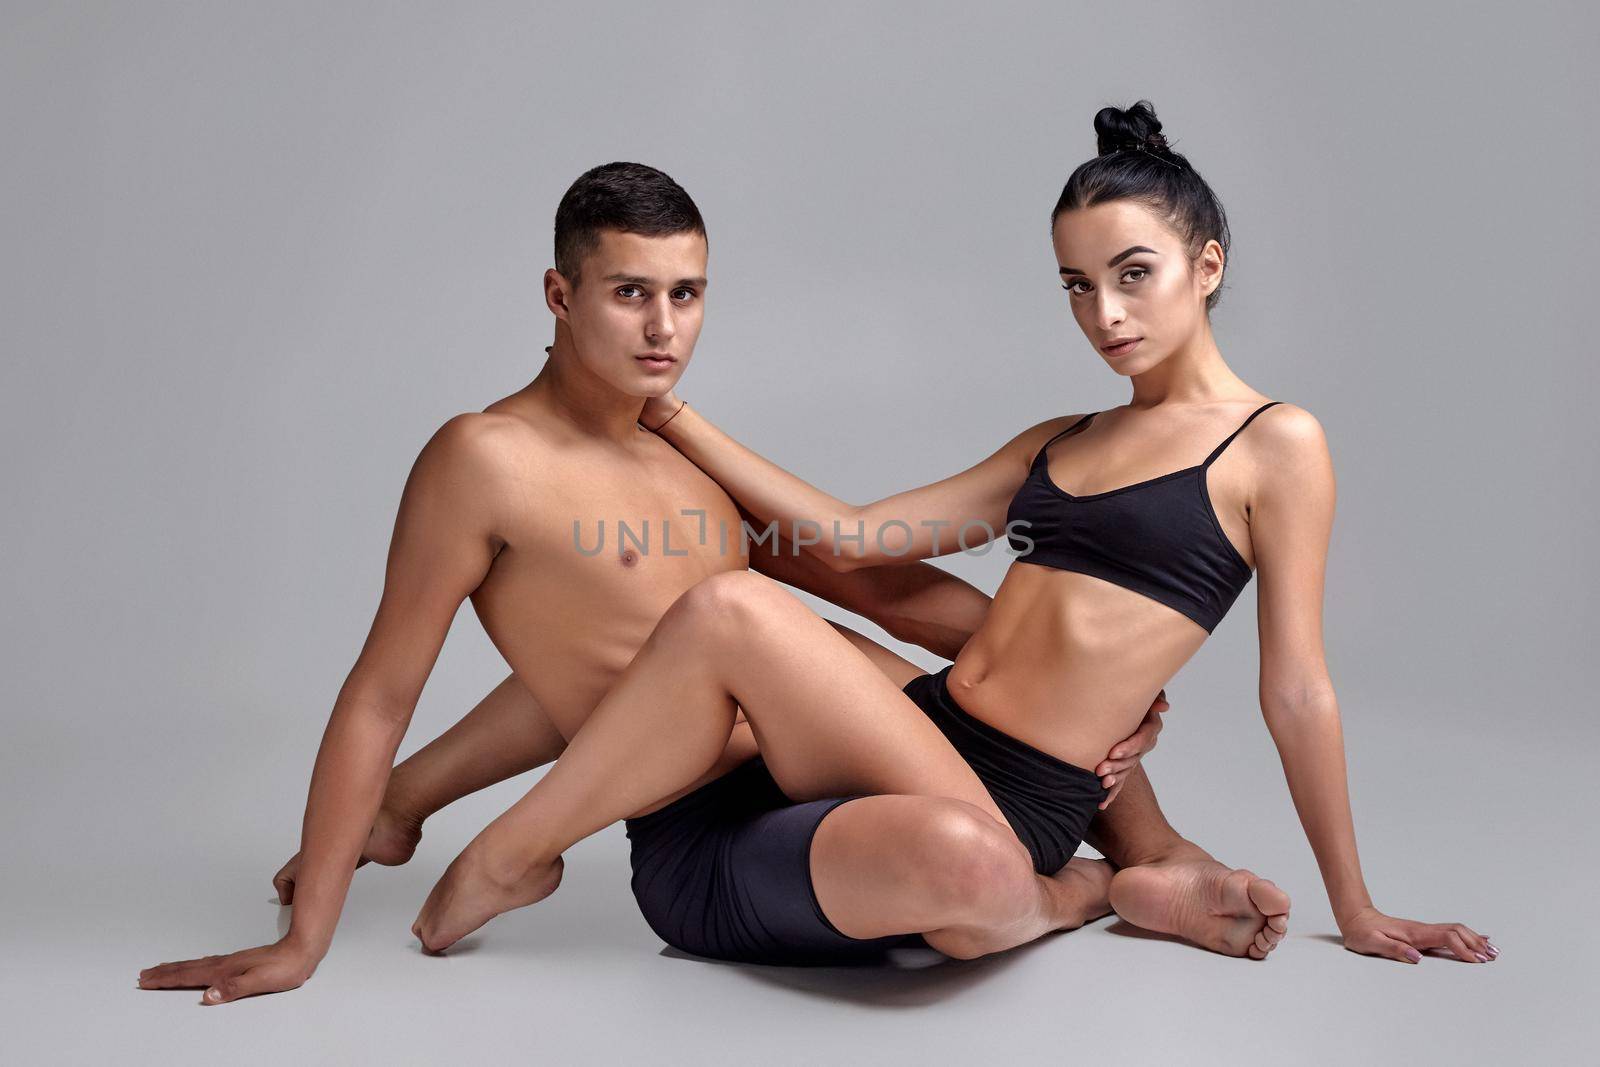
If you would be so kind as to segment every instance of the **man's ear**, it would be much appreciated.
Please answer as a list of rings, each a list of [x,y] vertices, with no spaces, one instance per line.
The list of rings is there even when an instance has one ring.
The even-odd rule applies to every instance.
[[[551,268],[546,271],[543,278],[544,293],[548,309],[558,320],[569,321],[569,304],[574,287],[557,269]]]

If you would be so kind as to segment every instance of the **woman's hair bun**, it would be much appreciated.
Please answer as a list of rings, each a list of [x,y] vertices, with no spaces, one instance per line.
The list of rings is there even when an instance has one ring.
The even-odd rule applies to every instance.
[[[1148,100],[1140,100],[1126,109],[1114,107],[1104,107],[1095,115],[1094,126],[1097,138],[1098,154],[1102,156],[1121,150],[1142,148],[1149,151],[1166,153],[1171,151],[1165,138],[1161,133],[1161,124],[1155,113],[1153,106]]]

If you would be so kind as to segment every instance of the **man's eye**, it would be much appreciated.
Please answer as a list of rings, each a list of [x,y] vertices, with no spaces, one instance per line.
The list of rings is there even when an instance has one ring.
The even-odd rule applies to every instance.
[[[679,300],[686,301],[693,300],[697,294],[693,289],[685,288],[681,288],[674,291],[674,298]]]
[[[618,295],[624,298],[629,298],[640,291],[638,286],[629,285],[620,287],[616,291]]]

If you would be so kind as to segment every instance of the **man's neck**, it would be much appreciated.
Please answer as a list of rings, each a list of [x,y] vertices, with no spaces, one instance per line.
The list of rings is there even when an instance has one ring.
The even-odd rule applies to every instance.
[[[644,402],[642,398],[624,394],[585,369],[579,361],[567,338],[558,336],[554,345],[546,349],[549,354],[546,364],[524,392],[548,412],[586,435],[626,443],[636,440],[639,432],[637,424]]]

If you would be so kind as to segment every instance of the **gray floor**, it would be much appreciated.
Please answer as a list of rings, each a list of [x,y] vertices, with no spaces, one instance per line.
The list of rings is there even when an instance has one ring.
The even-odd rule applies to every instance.
[[[1595,803],[1572,744],[1517,751],[1507,763],[1530,771],[1455,774],[1389,763],[1360,740],[1355,779],[1365,864],[1379,902],[1400,914],[1465,920],[1493,935],[1504,955],[1487,967],[1429,958],[1416,968],[1353,955],[1340,948],[1307,849],[1296,837],[1281,784],[1263,764],[1226,785],[1168,772],[1165,799],[1188,832],[1224,857],[1275,877],[1296,897],[1292,935],[1264,965],[1218,957],[1104,921],[997,958],[962,964],[908,954],[889,969],[795,969],[721,965],[666,951],[636,913],[626,887],[626,843],[616,827],[571,852],[565,885],[543,905],[500,918],[445,958],[422,957],[407,928],[434,878],[467,838],[522,788],[512,782],[439,815],[409,867],[360,870],[334,948],[310,983],[293,993],[203,1009],[195,992],[136,991],[137,969],[170,958],[229,950],[273,940],[288,914],[271,901],[269,878],[293,842],[293,809],[276,818],[244,796],[171,794],[158,757],[152,775],[117,769],[117,810],[57,814],[80,834],[71,848],[36,837],[12,854],[4,976],[10,1062],[250,1063],[523,1059],[565,1062],[962,1062],[1003,1057],[1102,1057],[1130,1062],[1235,1062],[1240,1055],[1286,1062],[1592,1062],[1594,962],[1592,841],[1574,842],[1536,812]],[[1150,765],[1159,784],[1164,760],[1235,766],[1177,720]],[[261,783],[259,799],[291,803],[296,784]],[[1248,825],[1236,816],[1255,803],[1270,813]],[[164,766],[174,769],[188,756],[173,750]],[[1402,730],[1397,746],[1421,744]]]

